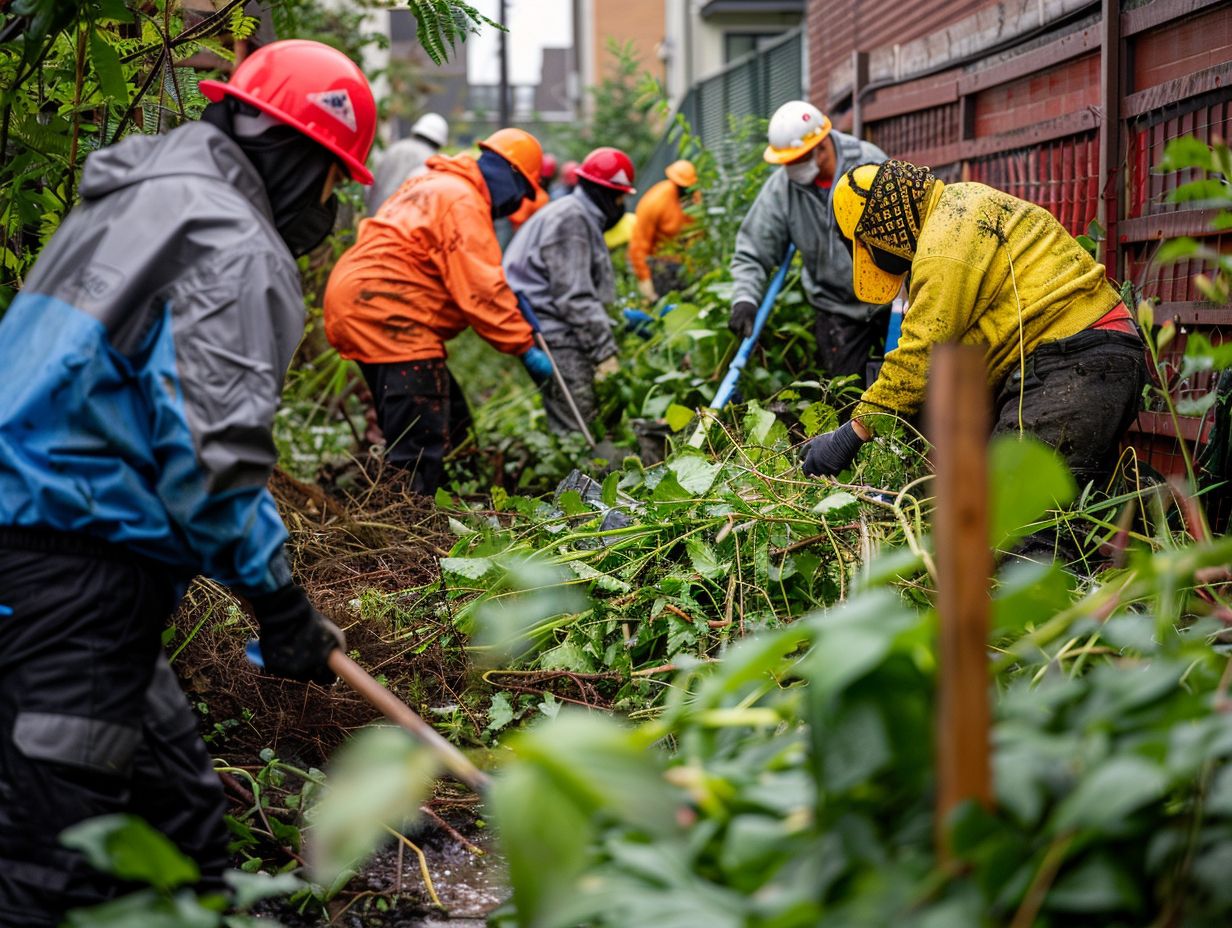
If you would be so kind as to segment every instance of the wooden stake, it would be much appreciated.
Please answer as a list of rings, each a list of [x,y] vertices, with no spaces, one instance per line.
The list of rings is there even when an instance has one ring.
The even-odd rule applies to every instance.
[[[972,799],[991,806],[992,794],[989,754],[989,667],[987,647],[992,554],[988,539],[988,498],[987,445],[990,429],[990,408],[983,352],[977,347],[946,344],[933,349],[927,409],[928,431],[936,476],[936,498],[933,530],[938,588],[936,604],[939,618],[939,666],[936,732],[938,783],[935,824],[935,839],[939,857],[948,855],[945,824],[949,813],[961,802]]]

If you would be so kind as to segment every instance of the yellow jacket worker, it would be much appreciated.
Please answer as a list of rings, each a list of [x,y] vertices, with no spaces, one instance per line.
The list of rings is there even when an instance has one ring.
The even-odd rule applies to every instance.
[[[849,423],[810,442],[803,469],[810,475],[835,474],[849,466],[859,447],[877,428],[878,414],[911,415],[923,402],[932,345],[950,340],[984,347],[990,387],[997,391],[994,433],[1028,431],[1064,455],[1080,484],[1105,481],[1114,466],[1119,439],[1136,414],[1145,372],[1141,339],[1117,292],[1109,285],[1104,270],[1045,209],[979,183],[944,184],[926,169],[893,159],[881,165],[863,165],[846,172],[834,189],[835,218],[852,253],[855,294],[872,304],[889,300],[910,271],[909,299],[899,346],[887,355],[877,380],[866,390]]]

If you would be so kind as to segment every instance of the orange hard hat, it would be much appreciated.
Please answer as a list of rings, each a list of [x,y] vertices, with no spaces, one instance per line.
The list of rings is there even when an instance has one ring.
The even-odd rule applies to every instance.
[[[209,101],[218,102],[226,95],[250,104],[273,118],[301,132],[340,158],[355,181],[370,185],[374,180],[365,163],[377,132],[377,109],[369,83],[360,68],[340,51],[316,41],[293,39],[273,42],[249,55],[235,70],[229,81],[201,80],[199,88]]]
[[[541,145],[533,135],[521,129],[509,127],[500,129],[478,143],[479,148],[489,150],[502,157],[516,168],[537,192],[540,188],[539,180],[541,175],[543,155]]]
[[[681,187],[692,187],[699,181],[695,165],[690,160],[682,159],[671,163],[665,170],[665,176],[673,183]]]

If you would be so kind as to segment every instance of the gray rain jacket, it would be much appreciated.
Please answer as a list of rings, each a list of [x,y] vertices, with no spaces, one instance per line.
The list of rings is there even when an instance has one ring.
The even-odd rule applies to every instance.
[[[24,286],[0,322],[0,368],[6,379],[0,395],[0,526],[42,528],[97,537],[164,564],[182,581],[199,572],[250,594],[269,592],[291,581],[284,550],[286,532],[266,483],[278,455],[270,432],[285,373],[303,332],[304,309],[296,263],[275,229],[264,185],[234,141],[209,124],[191,123],[160,137],[132,137],[88,157],[80,187],[81,199],[44,249]]]
[[[545,340],[551,345],[576,348],[597,364],[618,352],[606,305],[615,299],[614,274],[610,254],[603,236],[601,211],[580,188],[575,193],[550,202],[528,219],[511,240],[502,262],[509,287],[527,297],[541,323]]]
[[[782,168],[771,173],[740,226],[730,267],[734,283],[732,302],[748,301],[759,305],[769,278],[780,264],[789,243],[795,243],[803,264],[803,283],[806,300],[817,310],[864,321],[882,307],[860,302],[854,293],[852,259],[835,222],[828,189],[792,183]],[[885,161],[888,157],[877,146],[833,130],[837,159],[836,179],[851,167],[864,163]]]

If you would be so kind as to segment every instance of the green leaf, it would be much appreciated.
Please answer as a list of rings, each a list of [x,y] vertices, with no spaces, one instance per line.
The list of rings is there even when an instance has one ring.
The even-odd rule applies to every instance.
[[[1214,405],[1218,398],[1218,394],[1214,389],[1205,394],[1194,397],[1188,397],[1176,401],[1176,410],[1179,415],[1199,417],[1204,415]]]
[[[621,475],[619,471],[613,471],[604,480],[601,490],[600,499],[604,506],[611,507],[616,505],[619,493],[619,483]]]
[[[447,491],[438,486],[434,496],[435,505],[439,508],[444,509],[452,509],[454,502],[452,497]]]
[[[753,445],[765,445],[772,429],[777,424],[777,419],[773,412],[762,408],[756,403],[750,403],[749,408],[744,420],[744,427],[749,443]]]
[[[1137,886],[1137,877],[1132,875],[1113,858],[1106,854],[1098,854],[1062,875],[1047,894],[1046,907],[1052,911],[1099,913],[1139,910],[1142,902],[1141,893]]]
[[[673,458],[667,466],[674,473],[680,486],[694,496],[704,495],[710,490],[722,467],[722,463],[710,463],[696,455]]]
[[[80,851],[96,869],[125,880],[146,884],[164,892],[196,881],[201,877],[196,863],[186,856],[164,835],[136,816],[116,814],[93,818],[70,827],[60,834],[60,840],[65,846]]]
[[[1026,561],[1008,565],[993,600],[992,629],[994,636],[1017,634],[1056,615],[1070,604],[1074,585],[1074,576],[1054,562],[1042,563]]]
[[[258,901],[296,893],[308,885],[293,873],[283,873],[272,875],[261,873],[247,873],[232,870],[224,873],[224,879],[233,894],[233,905],[240,910],[248,909]]]
[[[689,408],[672,402],[667,408],[665,415],[668,426],[674,431],[679,431],[688,425],[692,420],[695,414],[693,410]]]
[[[100,90],[104,98],[121,105],[127,105],[129,101],[129,86],[125,78],[118,53],[99,30],[91,29],[89,37],[90,56],[99,82]]]
[[[1227,202],[1232,194],[1232,188],[1223,180],[1216,178],[1207,178],[1182,184],[1168,194],[1168,201],[1174,203],[1214,202]]]
[[[86,909],[70,911],[64,924],[72,928],[218,928],[223,919],[220,913],[207,908],[189,890],[182,890],[173,896],[159,895],[150,889],[118,898]]]
[[[1145,805],[1162,798],[1168,782],[1160,766],[1143,758],[1134,756],[1122,756],[1111,758],[1090,772],[1060,805],[1054,817],[1052,827],[1055,832],[1086,828],[1100,829],[1123,823],[1124,819]]]
[[[838,491],[827,496],[820,501],[812,508],[812,512],[821,516],[826,523],[847,520],[855,516],[858,510],[859,500],[847,491]]]
[[[814,402],[800,414],[800,422],[805,432],[806,436],[811,437],[837,428],[839,424],[837,412],[830,404],[823,402]]]
[[[498,731],[514,720],[514,712],[508,694],[503,692],[498,692],[492,696],[488,711],[489,722],[485,730]]]
[[[1201,245],[1197,240],[1187,237],[1179,237],[1165,242],[1156,253],[1156,260],[1161,263],[1169,263],[1192,257],[1203,250]]]
[[[492,560],[486,557],[448,557],[439,559],[442,571],[455,574],[473,580],[479,580],[490,572],[495,566]]]
[[[1232,342],[1227,342],[1214,346],[1204,334],[1192,331],[1187,338],[1181,377],[1188,377],[1194,374],[1214,370],[1223,370],[1232,366]]]
[[[1209,170],[1213,167],[1212,151],[1207,144],[1191,136],[1183,136],[1169,141],[1166,146],[1163,158],[1156,168],[1160,172],[1170,172],[1193,167]]]
[[[701,539],[692,535],[686,542],[686,549],[693,567],[700,575],[707,579],[715,579],[725,576],[730,566],[729,562],[720,560],[711,546]]]
[[[1029,524],[1043,516],[1047,510],[1061,508],[1073,500],[1077,491],[1073,478],[1063,460],[1054,450],[1033,438],[1008,435],[995,438],[990,447],[991,516],[990,523],[990,541],[998,548],[1029,533]]]
[[[398,828],[418,816],[418,809],[428,797],[441,765],[435,755],[400,729],[381,727],[363,730],[334,756],[327,772],[330,788],[310,810],[309,852],[314,872],[321,881],[328,882],[373,851],[387,836],[386,826]]]
[[[800,664],[800,673],[813,686],[815,697],[823,702],[869,672],[889,654],[895,637],[918,620],[902,606],[896,594],[884,589],[875,589],[859,596],[832,610],[807,616],[805,621],[815,632],[813,648]]]

